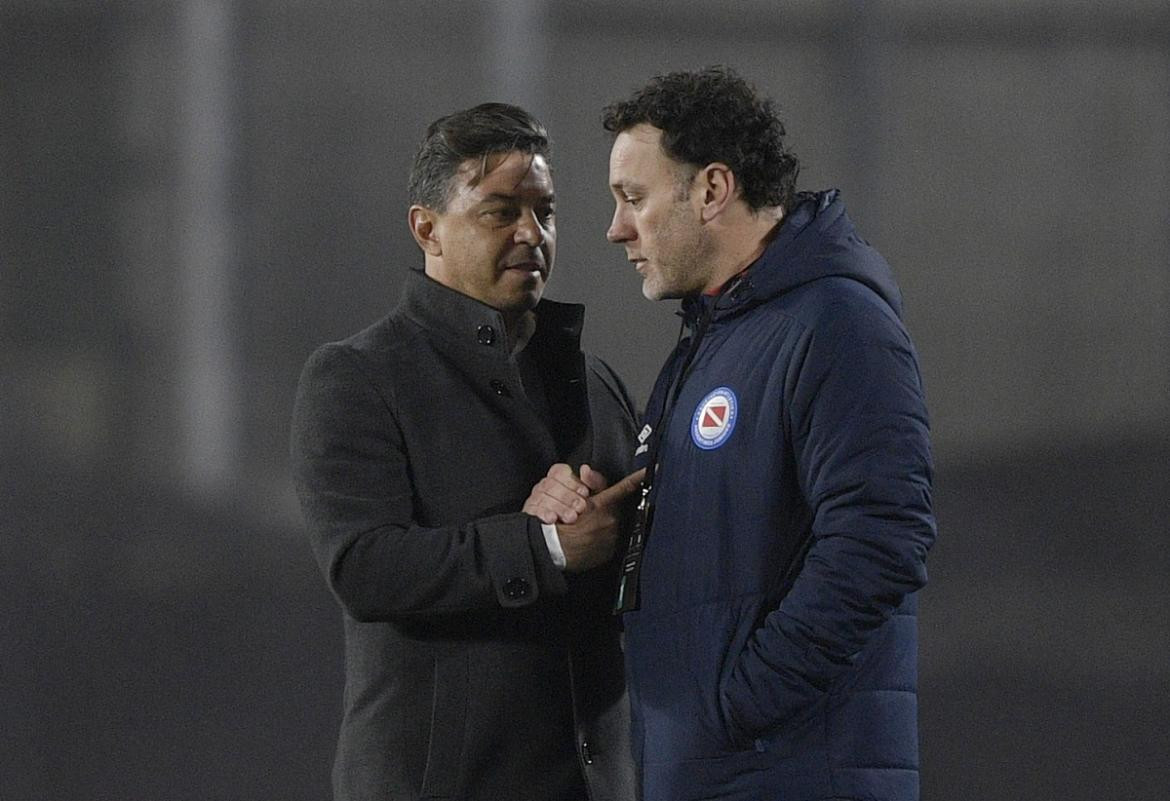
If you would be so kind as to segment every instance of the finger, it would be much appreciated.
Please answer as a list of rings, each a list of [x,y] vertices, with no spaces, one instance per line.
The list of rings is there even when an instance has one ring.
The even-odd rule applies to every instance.
[[[554,481],[564,486],[573,492],[583,497],[588,497],[591,493],[590,487],[577,476],[569,465],[562,463],[558,463],[549,468],[546,480]]]
[[[575,521],[581,512],[585,510],[587,501],[576,494],[570,494],[565,498],[558,497],[538,490],[534,493],[530,501],[535,509],[555,515],[559,520],[570,523]]]
[[[575,523],[579,516],[578,513],[571,509],[558,512],[547,506],[538,506],[528,506],[523,509],[524,512],[540,519],[542,523],[550,524],[561,523]]]
[[[580,480],[587,485],[591,491],[595,493],[603,490],[608,486],[608,482],[604,475],[590,467],[588,464],[582,464],[580,471]]]
[[[553,492],[565,497],[573,496],[582,499],[586,498],[593,494],[590,486],[575,478],[564,480],[557,478],[547,477],[541,481]]]
[[[595,496],[595,502],[600,503],[614,503],[620,501],[635,491],[639,489],[646,470],[643,468],[626,476],[610,487]]]
[[[522,512],[536,517],[546,524],[552,524],[557,522],[557,513],[542,502],[546,498],[534,490],[533,494],[526,500],[522,508]]]
[[[557,515],[549,510],[526,504],[522,511],[528,514],[538,518],[542,523],[551,525],[558,522]]]
[[[533,495],[543,495],[553,499],[564,506],[572,508],[579,512],[584,510],[586,500],[589,494],[588,487],[583,493],[576,489],[578,485],[583,487],[583,484],[568,485],[550,477],[546,477],[539,482],[533,490]]]

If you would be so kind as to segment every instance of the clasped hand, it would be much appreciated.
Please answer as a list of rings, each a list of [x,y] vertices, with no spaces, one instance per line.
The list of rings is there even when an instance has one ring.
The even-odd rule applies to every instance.
[[[623,503],[640,485],[645,469],[636,471],[610,486],[604,476],[587,465],[582,465],[579,476],[568,464],[558,463],[550,468],[546,477],[536,484],[524,505],[523,511],[538,518],[545,524],[555,524],[566,561],[566,570],[572,572],[583,571],[606,563],[613,556],[623,516]]]

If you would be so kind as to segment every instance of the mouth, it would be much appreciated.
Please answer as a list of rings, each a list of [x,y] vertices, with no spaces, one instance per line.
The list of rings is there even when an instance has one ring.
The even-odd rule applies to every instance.
[[[648,259],[642,258],[629,258],[630,263],[634,265],[635,269],[640,273],[647,260]]]
[[[547,277],[548,270],[546,265],[538,261],[528,260],[504,265],[504,271],[514,271],[529,274],[537,274],[543,279]]]

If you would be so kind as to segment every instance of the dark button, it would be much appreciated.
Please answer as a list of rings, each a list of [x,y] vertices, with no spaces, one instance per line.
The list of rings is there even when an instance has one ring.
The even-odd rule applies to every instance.
[[[528,596],[530,591],[530,584],[525,578],[515,577],[505,581],[503,588],[506,597],[513,600],[521,599]]]
[[[495,341],[496,337],[495,329],[490,325],[483,324],[477,328],[477,340],[479,344],[491,346]]]
[[[497,395],[505,397],[510,397],[511,395],[510,391],[507,386],[503,381],[496,379],[492,379],[490,382],[490,386]]]
[[[587,765],[593,764],[593,759],[588,741],[582,741],[581,746],[581,753],[583,762]]]

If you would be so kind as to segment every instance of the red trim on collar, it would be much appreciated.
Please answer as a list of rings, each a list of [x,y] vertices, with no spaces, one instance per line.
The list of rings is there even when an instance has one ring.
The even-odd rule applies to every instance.
[[[729,278],[725,283],[712,290],[702,292],[702,295],[709,297],[715,297],[719,295],[732,283],[745,275],[750,270],[750,264],[749,267],[745,268],[738,273]]]

